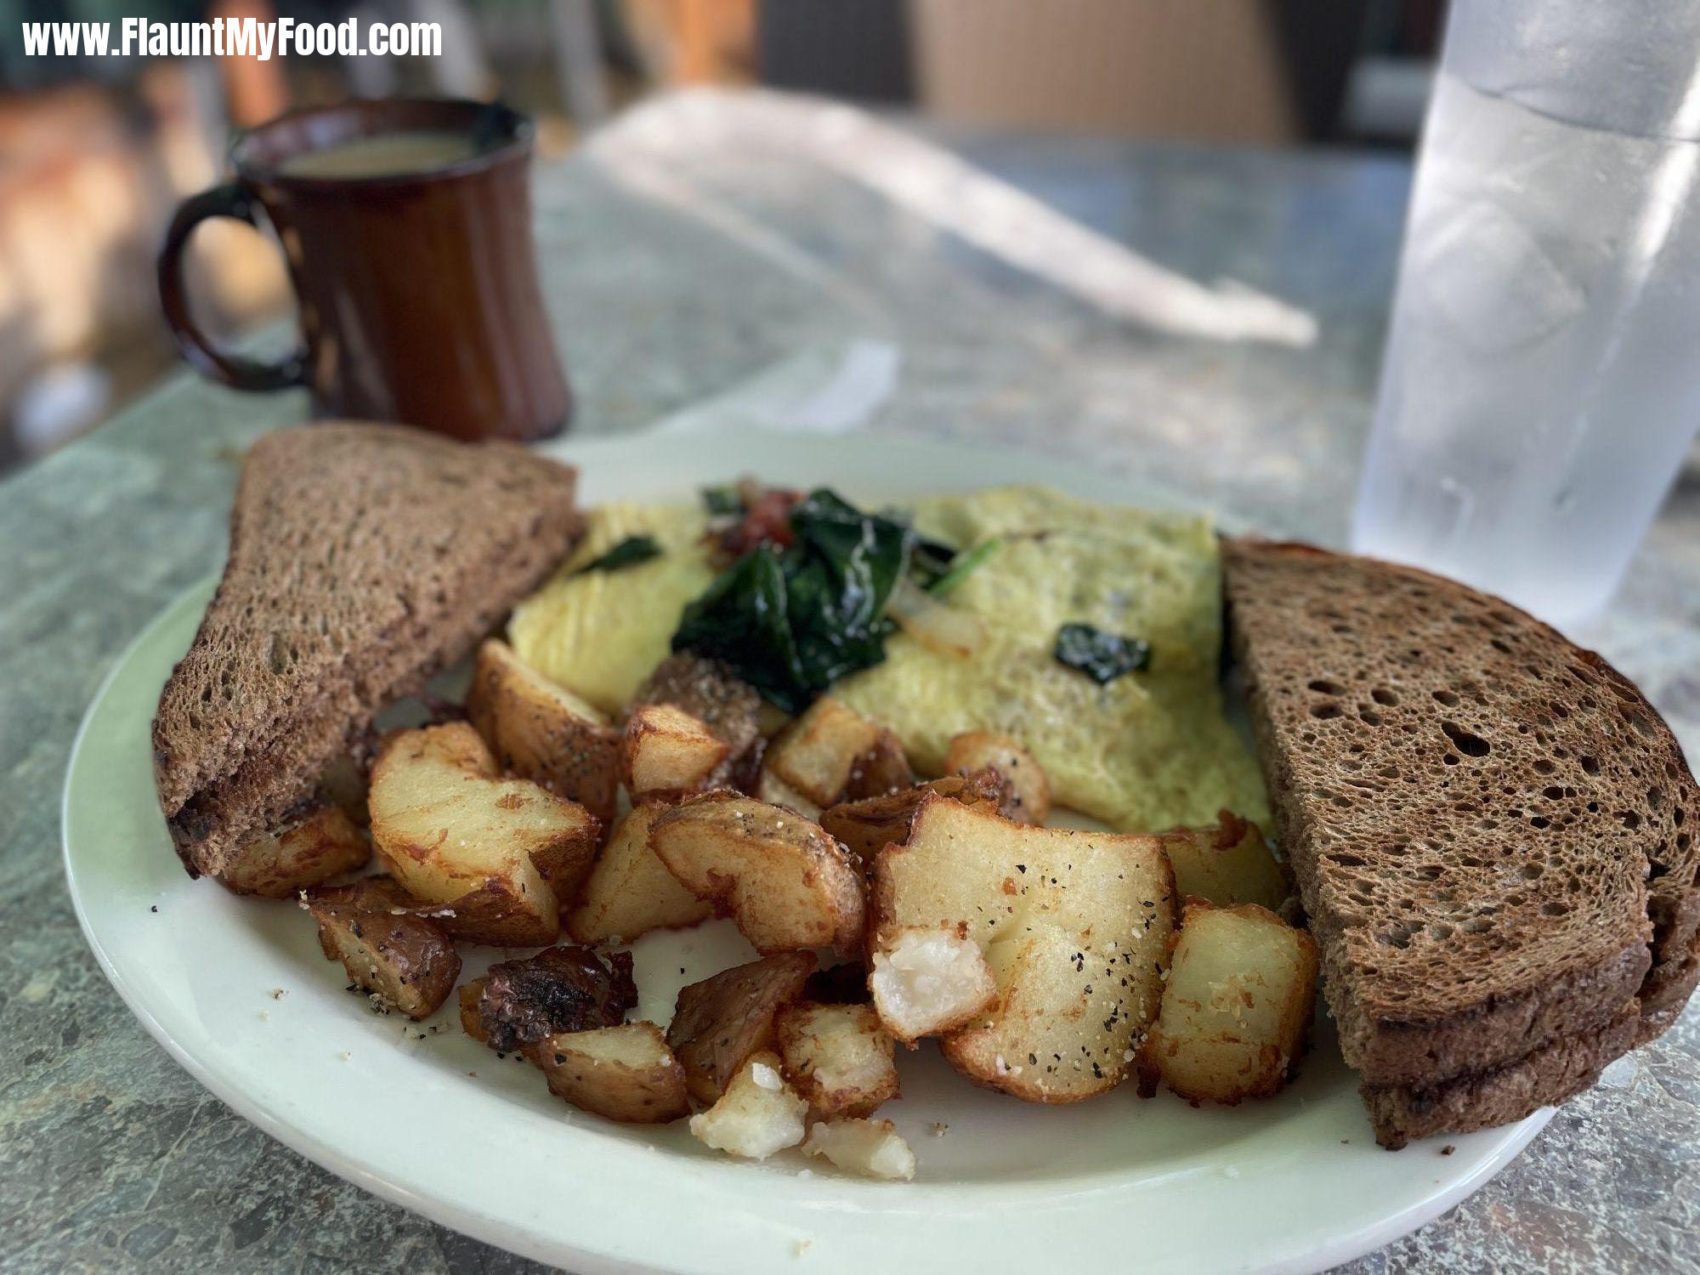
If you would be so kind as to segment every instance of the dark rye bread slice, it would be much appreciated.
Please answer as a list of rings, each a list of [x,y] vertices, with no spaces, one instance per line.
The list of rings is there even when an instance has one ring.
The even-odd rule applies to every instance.
[[[1635,1046],[1640,1014],[1633,1000],[1604,1027],[1577,1035],[1561,1036],[1536,1049],[1517,1062],[1488,1072],[1467,1074],[1429,1087],[1364,1085],[1361,1093],[1382,1144],[1395,1150],[1413,1140],[1441,1133],[1463,1133],[1520,1120],[1543,1106],[1559,1103],[1592,1086],[1605,1066]]]
[[[1506,603],[1417,570],[1290,545],[1233,540],[1224,546],[1224,582],[1235,649],[1247,676],[1253,722],[1279,829],[1324,959],[1325,987],[1347,1061],[1362,1073],[1374,1113],[1396,1113],[1394,1094],[1466,1124],[1517,1118],[1508,1094],[1522,1092],[1531,1110],[1574,1089],[1560,1081],[1581,1057],[1610,1058],[1575,1042],[1614,1043],[1631,1004],[1630,1043],[1661,1031],[1691,991],[1700,897],[1693,831],[1700,795],[1673,736],[1633,686],[1602,661]]]
[[[190,873],[215,875],[247,839],[271,829],[312,792],[322,770],[362,736],[378,708],[421,687],[430,674],[459,658],[564,556],[579,535],[574,471],[508,443],[470,446],[399,426],[322,422],[277,431],[256,442],[245,459],[235,498],[225,572],[193,643],[162,692],[153,728],[156,787],[178,851]]]

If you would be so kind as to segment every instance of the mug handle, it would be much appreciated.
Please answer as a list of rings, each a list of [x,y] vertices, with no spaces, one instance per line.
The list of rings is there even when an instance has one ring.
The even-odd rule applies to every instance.
[[[213,217],[231,217],[259,230],[255,199],[240,182],[228,182],[193,196],[179,207],[169,227],[157,261],[158,286],[166,321],[185,359],[205,377],[238,390],[257,392],[274,391],[307,383],[307,353],[300,348],[278,363],[267,363],[218,350],[196,326],[191,316],[183,276],[183,258],[189,239],[200,222]]]

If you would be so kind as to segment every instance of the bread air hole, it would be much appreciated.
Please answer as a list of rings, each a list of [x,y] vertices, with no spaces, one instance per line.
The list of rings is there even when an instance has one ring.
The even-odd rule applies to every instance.
[[[1441,726],[1442,731],[1452,742],[1459,752],[1467,756],[1479,758],[1485,756],[1492,750],[1488,741],[1462,728],[1450,721],[1442,721]]]

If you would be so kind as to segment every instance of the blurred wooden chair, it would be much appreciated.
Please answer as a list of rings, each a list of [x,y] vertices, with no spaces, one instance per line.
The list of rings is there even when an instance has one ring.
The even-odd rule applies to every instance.
[[[1028,0],[910,0],[919,94],[923,107],[945,117],[972,123],[1102,134],[1148,135],[1269,144],[1291,143],[1301,134],[1298,108],[1284,64],[1276,16],[1266,4],[1235,0],[1077,0],[1061,5],[1033,4]]]
[[[756,80],[757,0],[626,0],[624,7],[633,32],[644,52],[653,78],[669,85],[710,84],[749,84]],[[796,2],[813,9],[806,0]]]

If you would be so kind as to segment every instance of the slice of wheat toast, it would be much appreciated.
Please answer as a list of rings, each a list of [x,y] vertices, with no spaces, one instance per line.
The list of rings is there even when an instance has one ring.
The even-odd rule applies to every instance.
[[[510,444],[467,445],[396,425],[321,423],[281,429],[260,439],[245,458],[231,518],[229,555],[221,582],[187,654],[163,690],[153,725],[156,789],[178,851],[190,873],[217,875],[247,839],[270,828],[311,791],[321,771],[365,732],[379,707],[419,688],[433,672],[464,655],[568,551],[579,533],[573,470]]]
[[[1360,1090],[1381,1145],[1396,1150],[1413,1140],[1441,1133],[1464,1133],[1521,1120],[1542,1107],[1561,1102],[1593,1086],[1605,1066],[1634,1046],[1641,1015],[1637,1003],[1631,1000],[1610,1023],[1590,1031],[1555,1038],[1514,1063],[1484,1073],[1468,1073],[1429,1087],[1363,1085]]]
[[[1235,650],[1246,676],[1254,729],[1280,836],[1322,951],[1326,991],[1346,1056],[1387,1111],[1383,1124],[1429,1127],[1388,1108],[1393,1093],[1434,1094],[1459,1079],[1476,1097],[1427,1104],[1479,1124],[1517,1118],[1501,1083],[1487,1099],[1478,1078],[1507,1069],[1526,1079],[1533,1105],[1569,1096],[1586,1055],[1592,1070],[1671,1020],[1700,924],[1693,823],[1700,814],[1700,793],[1672,733],[1634,687],[1596,655],[1498,599],[1417,570],[1294,545],[1240,540],[1224,545],[1224,584]]]

